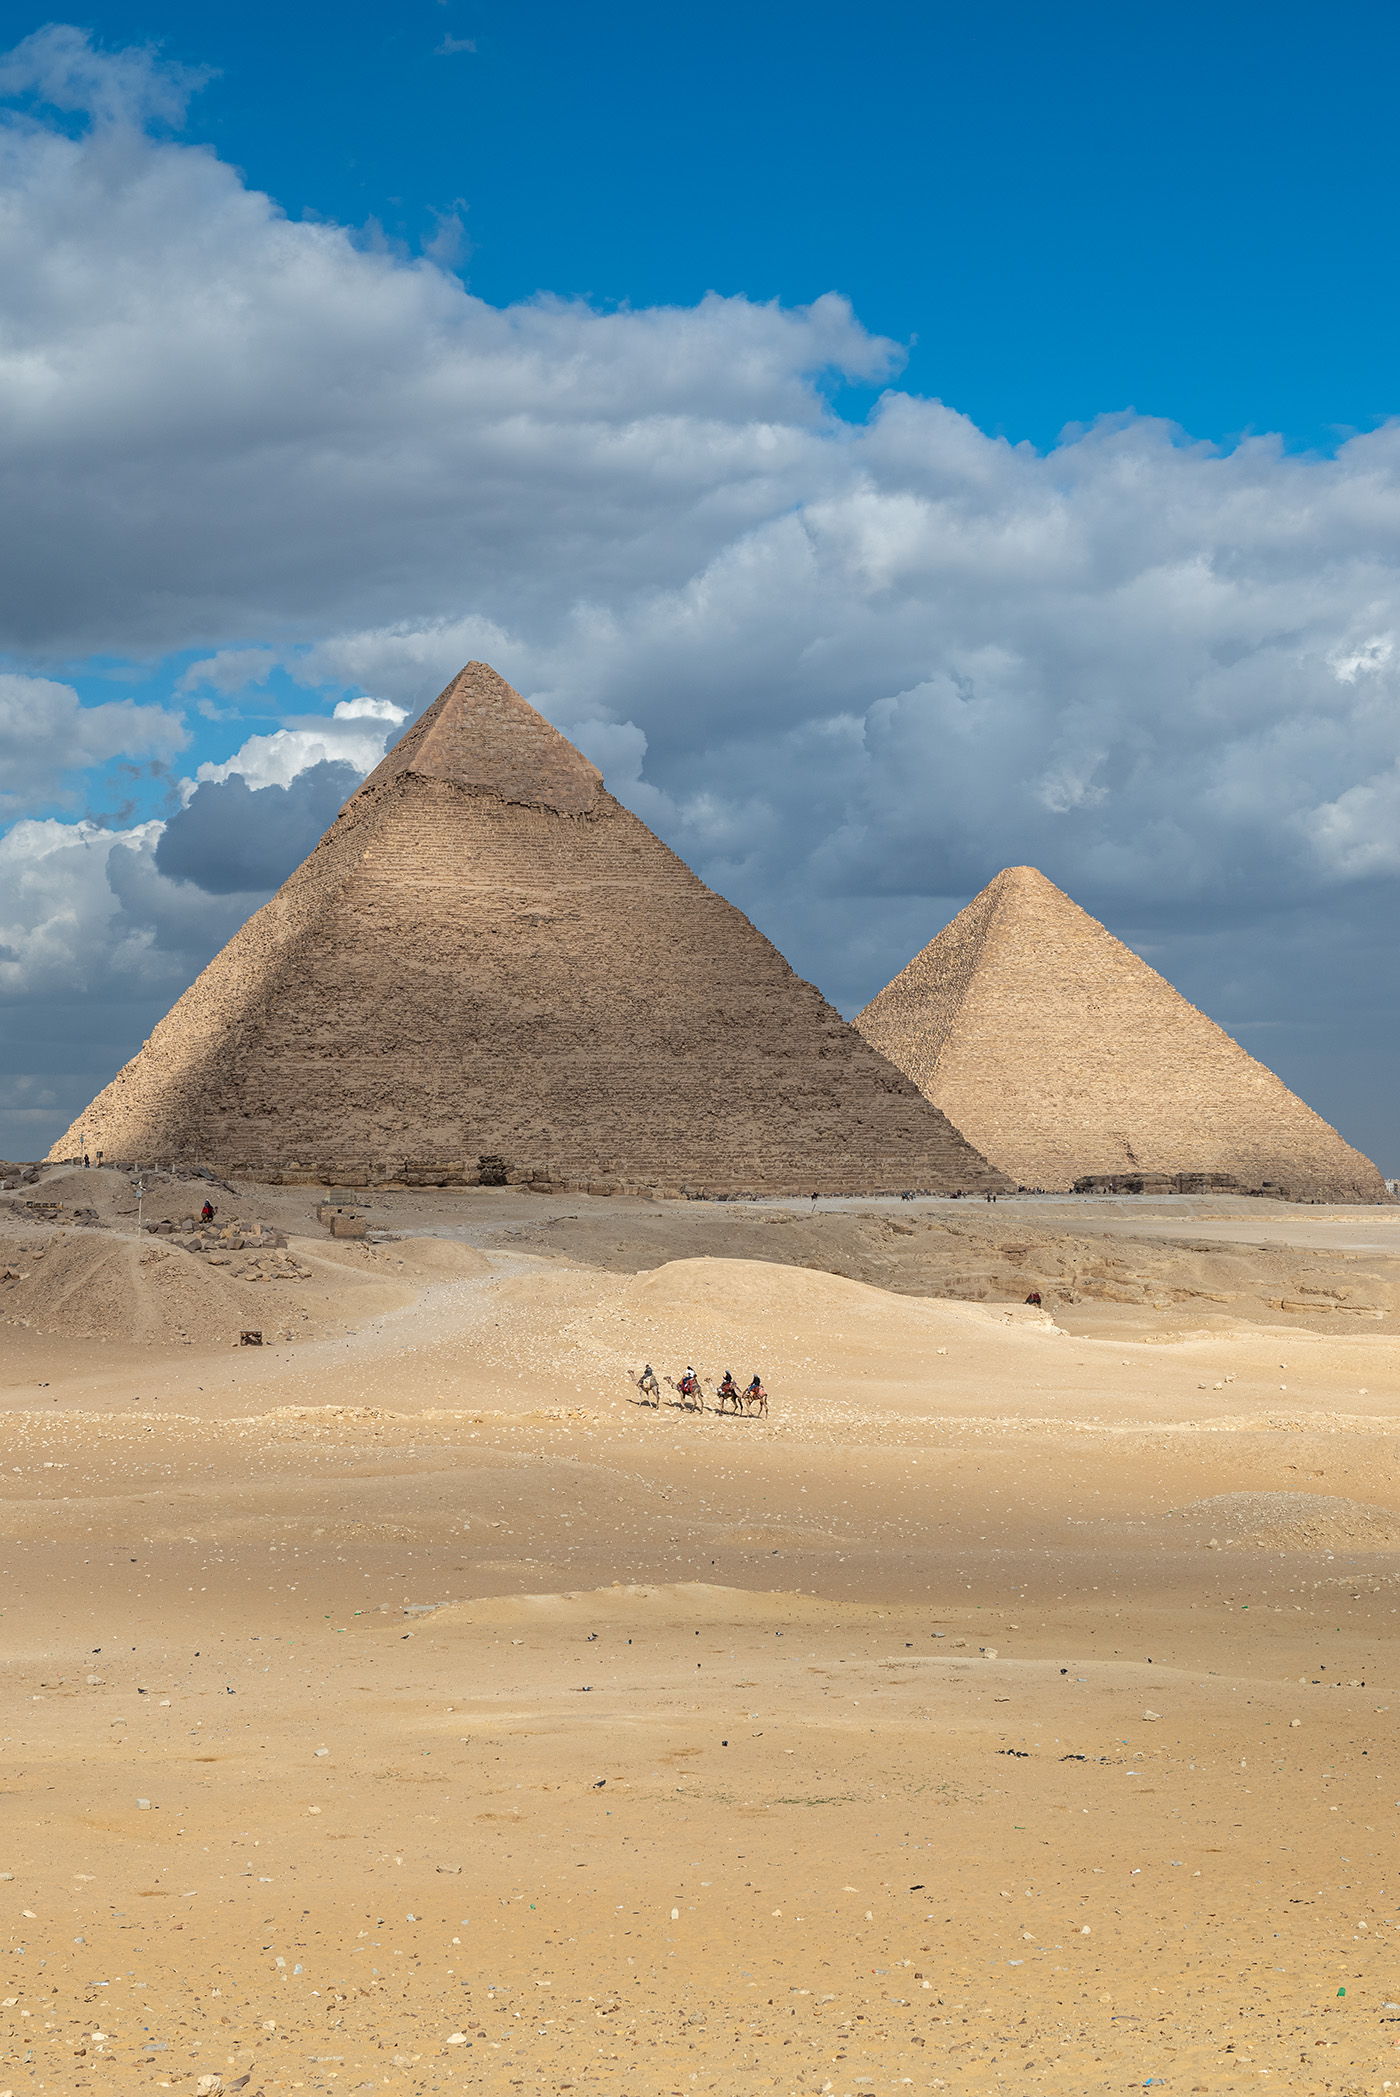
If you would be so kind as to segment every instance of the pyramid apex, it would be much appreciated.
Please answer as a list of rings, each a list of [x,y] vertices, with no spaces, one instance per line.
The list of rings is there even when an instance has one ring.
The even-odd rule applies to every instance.
[[[386,755],[364,786],[382,785],[407,773],[496,794],[508,802],[551,808],[566,814],[584,814],[593,807],[604,787],[601,772],[485,662],[470,661]]]
[[[1039,869],[1030,864],[1005,867],[987,886],[993,889],[1006,886],[1046,888],[1060,894],[1064,893]]]
[[[1024,864],[1004,868],[980,891],[968,908],[974,919],[980,911],[986,915],[987,929],[1009,910],[1014,912],[1030,910],[1058,921],[1082,920],[1085,926],[1097,924],[1069,894],[1036,866]]]

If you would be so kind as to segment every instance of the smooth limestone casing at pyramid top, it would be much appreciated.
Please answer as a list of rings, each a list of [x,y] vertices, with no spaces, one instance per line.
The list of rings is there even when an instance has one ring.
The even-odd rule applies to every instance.
[[[408,1160],[503,1158],[552,1181],[681,1184],[712,1192],[982,1190],[1006,1185],[908,1079],[867,1044],[734,907],[707,889],[641,822],[607,793],[597,770],[485,664],[470,664],[384,758],[296,872],[232,939],[50,1155],[103,1151],[107,1159],[226,1161],[247,1168],[357,1160],[391,1176]]]
[[[1388,1197],[1378,1169],[1219,1027],[1033,867],[1005,869],[855,1017],[862,1034],[914,1080],[980,1150],[1018,1185],[1063,1192],[1088,1175],[1209,1173],[1235,1175],[1245,1186],[1340,1202],[1384,1202]]]

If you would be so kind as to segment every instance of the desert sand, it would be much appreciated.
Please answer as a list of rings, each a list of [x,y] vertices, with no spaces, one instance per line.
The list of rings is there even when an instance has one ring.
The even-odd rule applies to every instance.
[[[3,1498],[3,2032],[0,2093],[158,2090],[764,2092],[1400,2090],[1400,1771],[1395,1633],[1400,1580],[1400,1211],[1185,1199],[719,1205],[468,1189],[372,1195],[367,1242],[328,1239],[305,1188],[219,1190],[220,1219],[268,1223],[287,1240],[260,1280],[135,1228],[135,1196],[120,1175],[55,1173],[0,1210],[0,1487]],[[640,1405],[628,1377],[643,1365],[766,1380],[767,1420]],[[142,1220],[187,1213],[191,1184],[155,1182]]]

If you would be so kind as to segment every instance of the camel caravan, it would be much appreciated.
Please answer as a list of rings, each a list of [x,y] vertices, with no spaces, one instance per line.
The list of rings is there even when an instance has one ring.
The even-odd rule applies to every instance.
[[[688,1411],[706,1412],[706,1391],[716,1401],[712,1409],[721,1414],[729,1412],[747,1417],[766,1417],[768,1413],[768,1396],[757,1371],[748,1386],[741,1390],[728,1369],[718,1385],[700,1375],[692,1366],[678,1379],[667,1376],[659,1379],[649,1363],[638,1373],[627,1371],[629,1379],[639,1394],[638,1402],[659,1409],[662,1401],[661,1385],[663,1381],[675,1395],[671,1403]]]

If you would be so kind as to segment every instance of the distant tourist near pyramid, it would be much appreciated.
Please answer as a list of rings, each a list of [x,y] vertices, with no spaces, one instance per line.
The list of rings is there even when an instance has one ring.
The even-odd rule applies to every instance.
[[[106,1161],[200,1161],[245,1174],[363,1183],[527,1180],[545,1186],[736,1192],[978,1191],[1008,1184],[919,1092],[794,972],[740,911],[712,892],[606,790],[596,769],[486,665],[473,662],[454,680],[355,793],[309,857],[227,945],[51,1152],[55,1158],[103,1152]]]
[[[1343,1202],[1387,1201],[1380,1172],[1278,1079],[1034,867],[1002,871],[855,1019],[865,1038],[909,1075],[983,1153],[1019,1185],[1062,1192],[1092,1178],[1186,1191],[1231,1179],[1247,1190]]]

